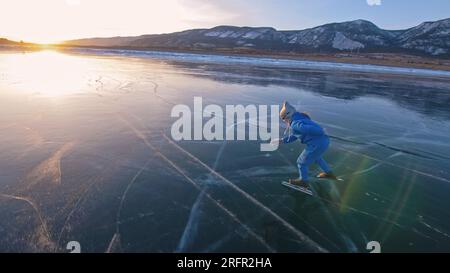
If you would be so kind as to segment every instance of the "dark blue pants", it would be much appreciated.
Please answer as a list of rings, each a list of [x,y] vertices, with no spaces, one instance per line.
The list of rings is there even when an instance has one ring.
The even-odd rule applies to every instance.
[[[301,180],[308,181],[308,174],[309,166],[314,163],[318,164],[323,171],[327,173],[331,171],[326,161],[322,157],[325,152],[329,146],[329,137],[324,137],[319,139],[315,140],[311,143],[307,144],[306,148],[304,150],[297,159],[297,163],[299,171],[299,175]]]

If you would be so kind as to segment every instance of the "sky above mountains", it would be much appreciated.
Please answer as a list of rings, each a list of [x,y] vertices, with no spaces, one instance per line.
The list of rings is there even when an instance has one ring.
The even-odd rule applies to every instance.
[[[368,20],[385,29],[402,29],[412,27],[422,22],[443,19],[450,16],[450,0],[322,0],[318,1],[310,0],[183,0],[41,0],[0,0],[0,37],[33,42],[48,43],[71,39],[90,37],[130,36],[145,34],[171,32],[194,28],[208,28],[218,25],[259,26],[270,26],[280,30],[301,29],[318,26],[322,24],[360,19]]]

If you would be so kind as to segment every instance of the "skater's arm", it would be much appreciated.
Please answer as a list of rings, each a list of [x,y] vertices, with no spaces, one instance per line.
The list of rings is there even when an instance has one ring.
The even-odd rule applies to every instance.
[[[294,135],[288,135],[290,136],[286,136],[282,138],[282,143],[286,144],[289,143],[293,142],[293,141],[297,140],[297,137]]]
[[[291,124],[291,128],[296,131],[303,135],[315,135],[320,136],[318,135],[323,135],[324,133],[323,129],[319,126],[311,125],[306,125],[299,121],[293,121]]]

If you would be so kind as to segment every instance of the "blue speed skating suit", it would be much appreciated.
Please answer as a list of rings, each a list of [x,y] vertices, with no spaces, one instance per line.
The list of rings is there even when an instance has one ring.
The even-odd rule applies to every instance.
[[[311,120],[309,116],[303,113],[295,112],[291,119],[290,126],[292,134],[285,136],[282,140],[283,143],[289,143],[298,139],[307,146],[297,159],[297,163],[299,171],[300,179],[306,182],[308,181],[308,174],[309,166],[314,163],[318,164],[325,173],[330,173],[331,171],[327,163],[322,157],[329,145],[329,138],[325,133],[322,127],[315,122]]]

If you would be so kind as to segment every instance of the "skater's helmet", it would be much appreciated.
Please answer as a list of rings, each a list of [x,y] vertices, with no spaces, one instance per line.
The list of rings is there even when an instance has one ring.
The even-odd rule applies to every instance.
[[[286,101],[283,104],[282,108],[280,111],[279,115],[282,120],[289,120],[293,117],[292,116],[296,111],[296,109],[290,104]]]

